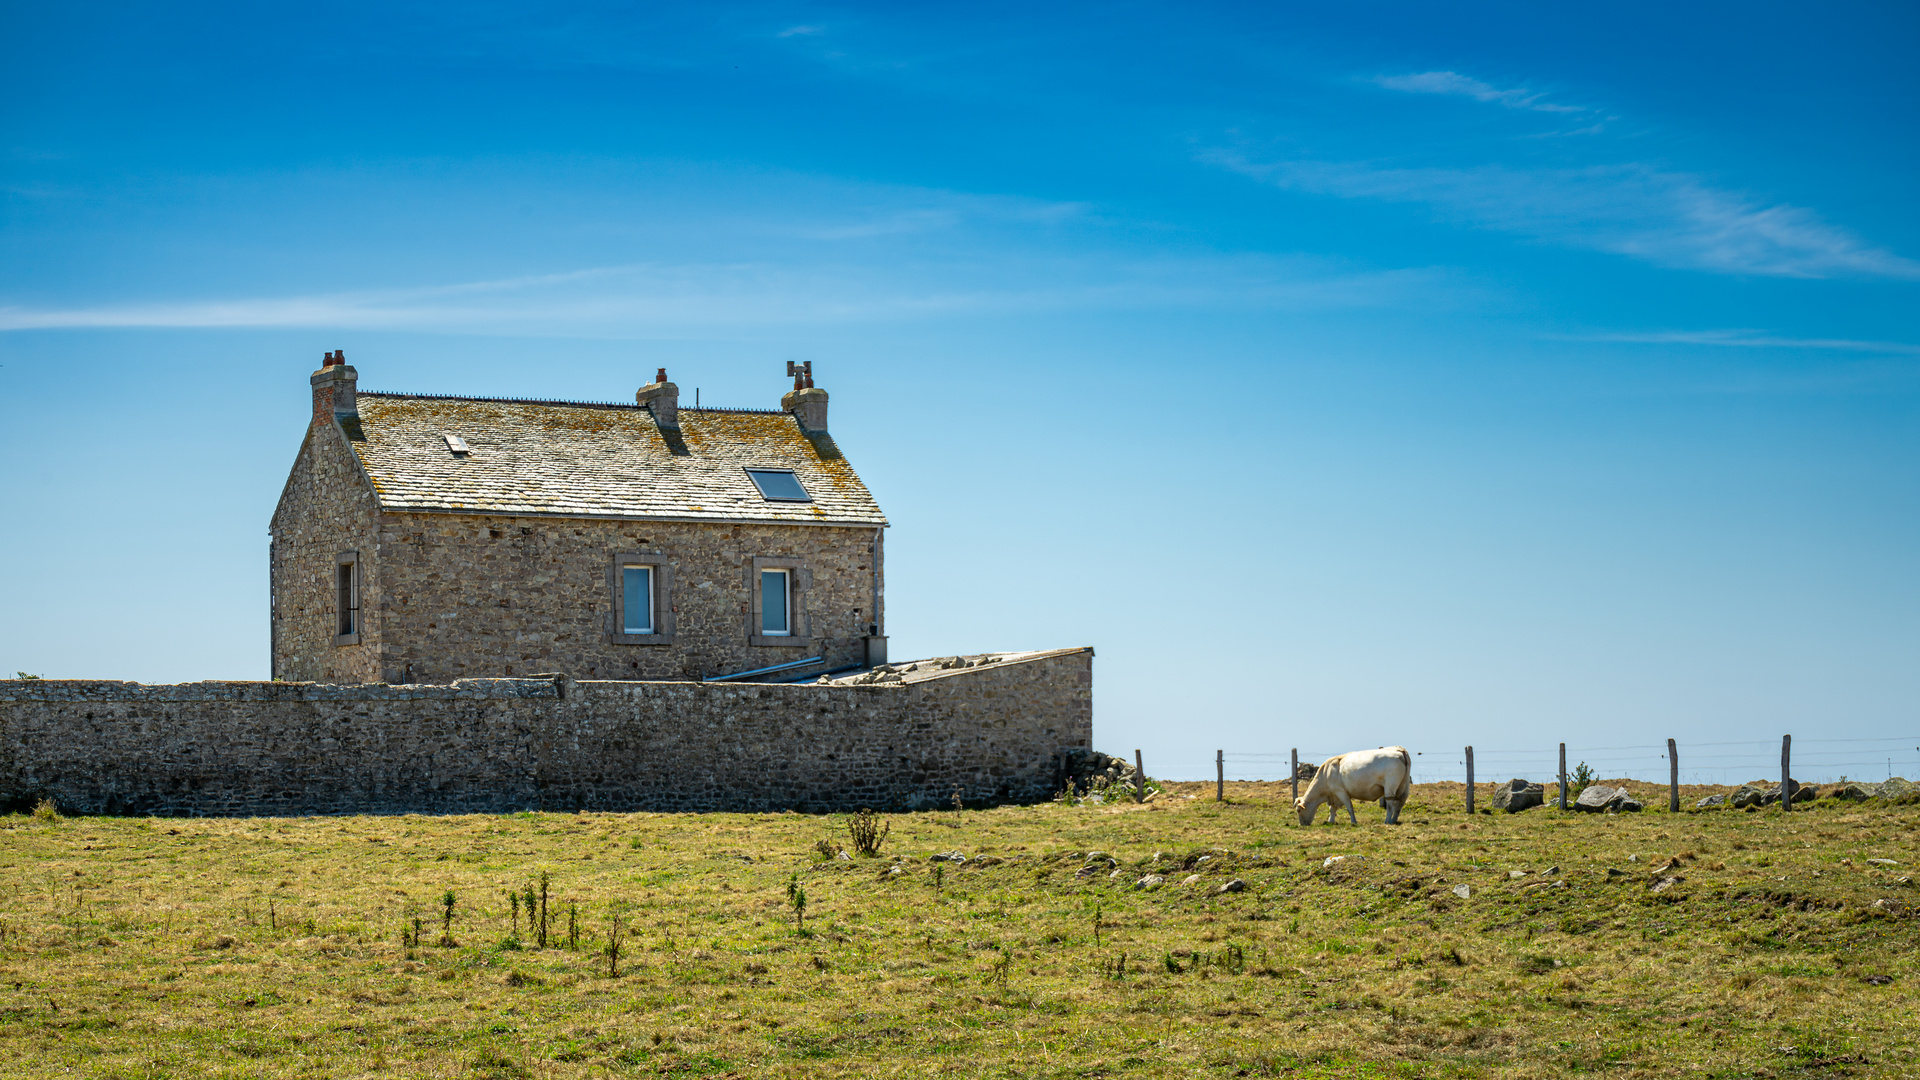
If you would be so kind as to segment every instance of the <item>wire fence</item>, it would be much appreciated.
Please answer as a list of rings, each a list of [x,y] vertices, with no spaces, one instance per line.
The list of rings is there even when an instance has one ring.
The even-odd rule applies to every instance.
[[[1795,780],[1812,784],[1833,783],[1844,779],[1872,782],[1896,776],[1920,777],[1920,735],[1888,738],[1791,739],[1791,767]],[[1757,779],[1780,780],[1780,739],[1676,744],[1680,783],[1729,785]],[[1187,780],[1286,780],[1296,752],[1299,763],[1316,765],[1342,751],[1309,747],[1282,751],[1219,751],[1213,761],[1174,760],[1157,769],[1149,762],[1148,775]],[[1666,785],[1671,767],[1666,744],[1584,746],[1568,743],[1565,750],[1569,774],[1585,763],[1597,779],[1628,779]],[[1474,776],[1480,784],[1518,778],[1544,782],[1558,778],[1559,743],[1536,748],[1474,748]],[[1466,781],[1465,746],[1449,750],[1414,751],[1412,781],[1418,783]]]

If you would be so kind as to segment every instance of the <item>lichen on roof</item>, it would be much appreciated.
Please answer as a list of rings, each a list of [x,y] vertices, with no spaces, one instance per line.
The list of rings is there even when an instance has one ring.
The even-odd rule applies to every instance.
[[[518,514],[884,525],[886,518],[830,437],[806,434],[789,414],[686,408],[679,410],[679,432],[660,429],[650,409],[628,405],[469,399],[363,392],[358,395],[359,431],[351,441],[385,509]],[[746,467],[790,468],[813,499],[809,504],[765,500],[745,472]],[[446,435],[464,438],[470,452],[459,456],[448,449]]]

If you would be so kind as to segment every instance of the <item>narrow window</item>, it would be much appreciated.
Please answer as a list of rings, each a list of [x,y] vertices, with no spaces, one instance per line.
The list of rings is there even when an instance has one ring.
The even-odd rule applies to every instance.
[[[337,590],[338,634],[342,636],[357,634],[358,594],[354,563],[342,563],[337,565]]]
[[[762,634],[766,636],[791,636],[790,571],[782,569],[764,569],[761,573]]]
[[[629,565],[622,568],[623,591],[622,595],[623,633],[639,635],[654,633],[653,567],[645,565]]]

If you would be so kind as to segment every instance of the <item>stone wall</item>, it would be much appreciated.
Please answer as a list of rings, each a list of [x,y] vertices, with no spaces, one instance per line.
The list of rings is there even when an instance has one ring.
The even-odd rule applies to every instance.
[[[338,426],[330,422],[313,424],[298,454],[271,525],[270,570],[273,674],[281,678],[345,683],[378,682],[382,676],[378,627],[362,624],[361,645],[336,646],[335,559],[342,552],[361,551],[362,615],[373,614],[371,600],[380,585],[378,565],[371,559],[379,534],[380,512],[376,498]]]
[[[1040,801],[1057,789],[1060,752],[1091,746],[1091,649],[1014,655],[999,663],[914,677],[909,683],[850,685],[483,679],[436,685],[209,682],[164,686],[92,681],[0,681],[0,798],[17,805],[45,796],[70,812],[220,815],[505,812],[523,809],[693,811],[907,809],[950,805],[956,792],[968,803]]]
[[[274,676],[297,681],[425,683],[555,672],[587,679],[694,679],[818,656],[830,667],[861,663],[885,581],[876,570],[877,529],[832,526],[762,525],[384,512],[378,508],[344,436],[334,424],[314,425],[274,519]],[[611,559],[620,553],[658,553],[671,573],[671,593],[662,597],[662,614],[674,618],[675,636],[663,644],[619,644],[613,640]],[[754,558],[786,558],[800,561],[796,637],[790,645],[753,643]],[[334,558],[347,549],[359,551],[362,627],[359,644],[335,645]]]

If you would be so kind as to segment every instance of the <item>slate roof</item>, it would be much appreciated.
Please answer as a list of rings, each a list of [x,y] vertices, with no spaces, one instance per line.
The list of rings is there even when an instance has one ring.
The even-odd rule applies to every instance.
[[[863,525],[886,525],[884,514],[828,435],[804,433],[794,417],[784,412],[680,408],[678,434],[659,428],[651,411],[642,406],[438,397],[361,391],[357,396],[358,421],[343,424],[382,504],[388,510]],[[772,502],[764,499],[745,472],[745,467],[791,468],[814,501]],[[471,452],[459,456],[449,450],[445,435],[462,438]]]

